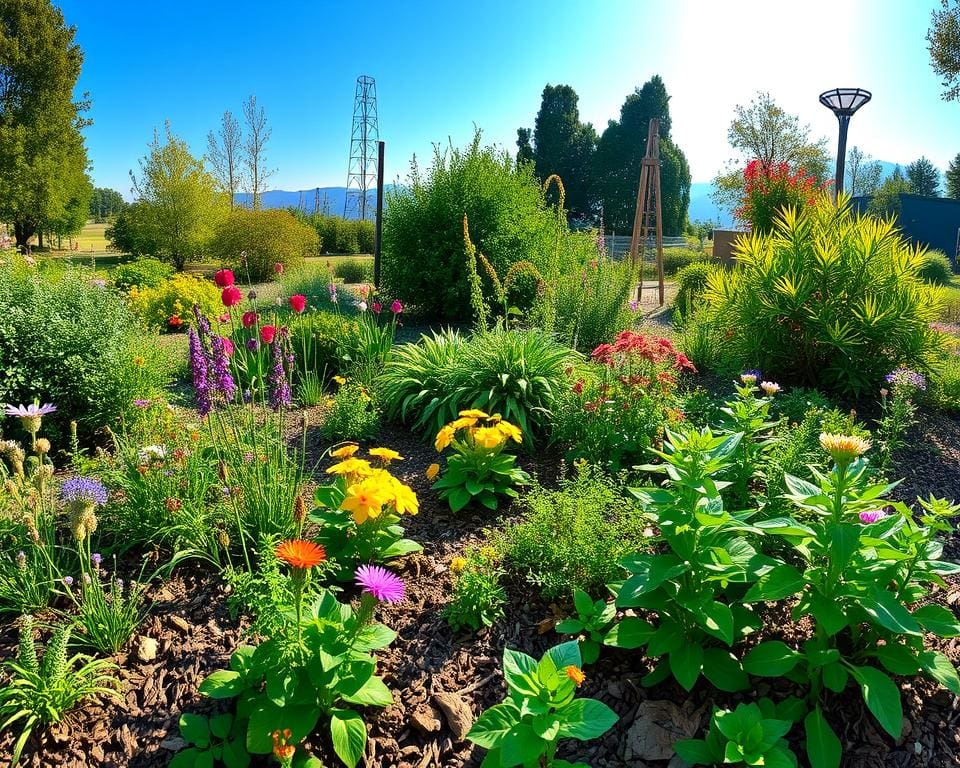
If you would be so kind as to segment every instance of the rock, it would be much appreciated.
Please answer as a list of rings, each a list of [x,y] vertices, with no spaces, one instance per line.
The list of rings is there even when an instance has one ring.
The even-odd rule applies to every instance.
[[[410,722],[411,726],[422,733],[432,733],[440,730],[442,724],[439,718],[440,713],[433,707],[429,705],[422,705],[413,712],[410,717]]]
[[[158,644],[156,640],[147,636],[139,636],[137,644],[136,651],[138,659],[143,662],[150,662],[157,658]]]
[[[434,695],[434,701],[437,705],[442,710],[455,741],[463,741],[473,724],[473,714],[468,704],[459,696],[453,693],[442,692]]]
[[[673,744],[678,740],[693,737],[700,727],[701,713],[690,709],[683,709],[670,701],[644,701],[639,705],[634,720],[626,734],[624,756],[626,761],[647,761],[670,760],[674,754]]]
[[[168,622],[177,629],[185,634],[189,634],[190,625],[185,619],[175,614],[168,615]]]
[[[179,737],[171,737],[161,741],[160,746],[161,748],[176,752],[182,750],[187,746],[187,742],[183,739]]]

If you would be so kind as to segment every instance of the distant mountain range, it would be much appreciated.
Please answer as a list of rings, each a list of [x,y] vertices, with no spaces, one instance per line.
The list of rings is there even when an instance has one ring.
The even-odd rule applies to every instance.
[[[321,188],[293,191],[273,190],[265,192],[262,197],[264,208],[301,208],[309,214],[317,210],[333,215],[343,216],[347,189],[343,187],[322,187]],[[713,187],[712,182],[691,183],[691,196],[689,210],[690,221],[715,221],[726,227],[733,224],[732,215],[722,211],[714,204],[710,197]],[[885,161],[880,161],[882,169],[881,179],[885,179],[892,173],[897,164]],[[239,204],[250,204],[250,193],[238,193],[235,198]],[[370,193],[368,200],[370,205],[375,205],[375,193]],[[395,185],[391,184],[386,186],[387,191],[391,190]]]

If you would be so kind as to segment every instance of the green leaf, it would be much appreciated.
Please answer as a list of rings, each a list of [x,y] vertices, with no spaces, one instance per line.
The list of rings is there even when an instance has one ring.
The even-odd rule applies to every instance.
[[[348,768],[354,768],[363,756],[367,738],[366,727],[360,714],[351,710],[334,708],[330,710],[330,729],[334,750],[338,757],[345,763]]]
[[[870,710],[884,729],[896,740],[900,737],[903,725],[903,719],[901,697],[899,689],[890,677],[877,668],[866,666],[850,666],[850,672],[860,685],[864,700]]]
[[[219,739],[227,739],[233,724],[233,716],[229,713],[211,716],[209,722],[210,732]]]
[[[733,644],[734,620],[730,607],[718,600],[707,604],[702,613],[697,614],[701,626],[710,634],[724,641],[728,646]]]
[[[562,634],[578,634],[584,630],[585,628],[584,624],[579,620],[571,618],[567,618],[559,622],[554,628],[557,633]]]
[[[749,679],[738,660],[728,650],[717,648],[708,648],[704,650],[703,674],[717,689],[728,692],[735,692],[749,688]]]
[[[888,630],[903,634],[917,635],[921,634],[919,625],[906,609],[892,593],[882,589],[876,589],[867,596],[862,597],[858,602],[860,607],[880,624]]]
[[[673,748],[677,755],[679,755],[684,762],[691,766],[700,765],[706,765],[710,766],[718,763],[718,757],[714,755],[706,741],[699,739],[683,739],[673,743]]]
[[[616,599],[617,607],[633,607],[638,598],[660,586],[664,581],[688,571],[690,567],[674,555],[649,555],[637,560],[635,574],[624,582]]]
[[[822,669],[823,684],[830,690],[834,692],[839,693],[843,691],[847,684],[849,676],[845,667],[839,661],[825,665]]]
[[[232,670],[217,670],[209,675],[199,686],[200,692],[214,699],[222,699],[235,697],[246,687],[240,674]]]
[[[256,705],[252,710],[247,728],[246,741],[247,751],[253,754],[270,754],[273,746],[271,734],[276,730],[288,728],[292,731],[292,741],[299,742],[308,736],[315,727],[321,713],[317,707],[303,704],[280,707],[265,698],[257,699]]]
[[[578,641],[574,640],[559,644],[547,650],[543,657],[552,659],[557,670],[562,670],[569,666],[582,667],[582,662],[581,655]]]
[[[594,699],[584,698],[573,700],[569,705],[558,712],[561,716],[562,721],[559,732],[559,738],[573,738],[584,741],[590,740],[599,737],[608,731],[619,719],[617,714],[607,705]]]
[[[522,696],[537,697],[541,687],[537,678],[537,663],[532,657],[520,652],[505,647],[503,661],[503,674],[508,687]]]
[[[685,690],[690,691],[699,677],[703,666],[704,656],[702,646],[697,643],[688,641],[677,649],[672,651],[669,656],[670,669],[673,675]]]
[[[222,759],[227,768],[247,768],[251,762],[251,758],[242,741],[241,740],[224,742]]]
[[[913,612],[913,618],[926,630],[942,637],[949,638],[960,636],[960,625],[952,611],[947,607],[931,603],[923,606]]]
[[[507,701],[491,707],[483,712],[474,723],[467,735],[468,739],[486,749],[493,749],[497,747],[505,734],[520,721],[520,712],[517,706],[511,701]]]
[[[201,748],[205,748],[209,746],[210,742],[210,729],[208,721],[206,717],[190,713],[185,713],[180,716],[179,723],[180,731],[184,740]]]
[[[810,596],[810,607],[814,617],[822,626],[829,637],[834,635],[847,626],[849,619],[840,606],[834,601],[828,600],[818,592],[813,592]]]
[[[793,669],[801,659],[802,655],[789,647],[781,641],[774,640],[761,643],[747,653],[743,660],[743,668],[750,674],[769,677],[779,677]]]
[[[839,768],[842,751],[841,744],[838,738],[823,716],[818,705],[804,720],[807,754],[812,768]]]
[[[960,695],[960,679],[955,668],[948,658],[939,652],[925,651],[919,655],[918,660],[920,667],[932,678],[956,695]]]
[[[455,513],[460,511],[470,502],[472,497],[470,493],[462,486],[451,489],[447,498],[451,511]]]
[[[889,672],[898,675],[915,675],[919,670],[921,665],[914,650],[904,645],[888,641],[885,645],[877,647],[872,653]]]
[[[499,745],[503,765],[517,766],[531,764],[546,751],[546,742],[535,733],[530,723],[522,722],[517,724],[506,733],[502,738]]]
[[[396,638],[396,632],[384,625],[379,623],[374,623],[364,627],[358,634],[352,645],[353,650],[358,651],[368,651],[377,650],[391,644]]]
[[[744,603],[779,600],[797,593],[803,589],[805,582],[804,578],[797,569],[790,565],[785,564],[775,567],[757,581],[748,591],[743,599]]]
[[[392,705],[394,701],[390,690],[378,676],[370,676],[359,689],[349,694],[343,693],[342,698],[346,701],[364,706],[386,707]]]
[[[168,768],[195,768],[198,756],[201,754],[201,751],[191,747],[180,751],[175,754],[168,765]]]
[[[859,544],[860,526],[850,523],[835,524],[831,523],[827,525],[827,535],[830,541],[831,560],[841,569],[846,567]]]
[[[654,626],[637,617],[624,617],[624,618],[610,629],[603,641],[604,645],[631,650],[645,646],[655,632]]]
[[[755,527],[760,529],[765,533],[791,537],[816,538],[816,533],[809,527],[801,524],[789,518],[775,518],[770,520],[759,521],[755,523]]]

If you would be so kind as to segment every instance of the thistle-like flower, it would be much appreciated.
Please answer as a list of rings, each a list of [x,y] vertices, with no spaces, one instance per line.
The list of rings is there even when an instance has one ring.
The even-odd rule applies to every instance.
[[[819,440],[820,444],[831,456],[838,466],[845,467],[869,450],[872,443],[867,439],[857,436],[842,435],[821,433]]]

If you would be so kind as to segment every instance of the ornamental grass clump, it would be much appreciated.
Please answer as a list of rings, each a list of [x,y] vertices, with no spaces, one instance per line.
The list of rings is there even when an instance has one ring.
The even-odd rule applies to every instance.
[[[440,429],[433,444],[440,454],[449,448],[454,452],[447,456],[447,468],[432,486],[449,504],[452,512],[458,512],[474,500],[489,509],[496,510],[499,497],[517,498],[518,494],[514,487],[529,484],[529,474],[516,466],[516,456],[505,452],[509,442],[522,443],[523,435],[519,428],[501,418],[498,414],[490,415],[479,409],[461,410],[458,418]]]
[[[711,272],[696,319],[711,325],[720,369],[735,370],[756,365],[781,383],[820,387],[852,395],[877,389],[888,372],[904,365],[922,372],[931,369],[942,344],[941,335],[929,325],[939,319],[943,293],[939,287],[927,285],[920,274],[926,259],[923,249],[910,245],[890,222],[855,214],[848,198],[841,197],[838,205],[821,196],[814,204],[781,210],[770,233],[756,231],[739,239],[734,270]]]

